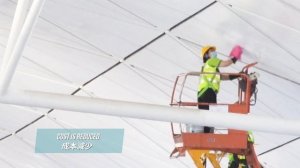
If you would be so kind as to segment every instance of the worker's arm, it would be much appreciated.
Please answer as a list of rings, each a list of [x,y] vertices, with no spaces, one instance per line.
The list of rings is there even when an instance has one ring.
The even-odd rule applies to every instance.
[[[231,57],[233,58],[224,61],[224,60],[221,61],[219,66],[222,67],[226,67],[231,65],[231,64],[236,62],[238,60],[234,57]],[[221,80],[232,80],[238,78],[238,75],[234,75],[222,74],[221,76]]]
[[[236,74],[238,75],[233,74],[231,75],[226,74],[222,74],[221,76],[221,80],[232,80],[236,79],[241,75]]]
[[[234,63],[232,59],[227,59],[229,60],[222,60],[219,66],[220,67],[225,67],[229,66],[233,63]]]
[[[241,59],[241,58],[243,51],[242,47],[238,45],[234,46],[229,55],[230,55],[230,59],[224,61],[224,60],[221,61],[219,65],[219,67],[225,67],[229,66],[233,63],[236,63],[237,60]],[[221,75],[221,80],[231,80],[235,79],[239,77],[239,75]]]
[[[222,60],[219,66],[222,67],[226,67],[231,65],[231,64],[236,62],[237,60],[241,59],[241,58],[243,51],[242,47],[238,45],[234,46],[230,53],[230,55],[229,53],[231,59],[225,60],[226,61]]]
[[[221,74],[221,80],[229,80],[229,75],[227,74]]]

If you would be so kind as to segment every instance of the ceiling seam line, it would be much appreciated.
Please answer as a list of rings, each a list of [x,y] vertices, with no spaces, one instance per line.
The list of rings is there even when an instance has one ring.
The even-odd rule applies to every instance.
[[[154,76],[149,76],[149,78],[150,78],[157,81],[158,82],[165,87],[167,87],[171,89],[172,91],[173,87],[172,85],[168,85],[162,82],[156,78],[152,77]],[[196,97],[194,97],[192,98],[189,94],[183,93],[182,97],[183,96],[185,96],[191,99],[192,101],[193,99],[196,100]],[[193,91],[196,93],[198,91],[194,90],[190,90]],[[187,87],[186,85],[186,89],[189,89],[188,85]],[[168,93],[168,97],[171,98],[171,95],[170,97]],[[174,84],[174,82],[171,83]],[[158,87],[157,84],[156,87]],[[160,90],[162,90],[161,88]]]
[[[89,45],[96,49],[104,54],[108,56],[113,57],[111,54],[102,49],[88,41],[80,37],[69,31],[65,29],[59,25],[49,20],[42,16],[40,16],[41,19],[50,24],[53,25],[58,28],[62,30],[72,36],[83,42],[84,42]]]
[[[164,89],[162,89],[152,82],[144,76],[135,70],[130,68],[129,69],[129,70],[134,71],[139,77],[143,79],[147,82],[149,83],[147,84],[149,84],[153,87],[157,89],[162,93],[169,98],[172,96],[170,95],[168,95],[170,94],[164,91],[162,90]]]
[[[121,117],[121,119],[127,123],[129,125],[134,128],[141,134],[147,138],[149,140],[155,145],[157,146],[162,150],[168,153],[170,151],[166,151],[168,150],[166,149],[158,143],[148,136],[138,128],[131,123],[127,120],[125,118]],[[178,162],[185,166],[186,167],[190,167],[180,160],[178,160]]]
[[[227,5],[235,10],[239,11],[243,13],[245,13],[254,17],[259,18],[259,19],[274,25],[276,25],[285,29],[288,29],[295,32],[295,33],[300,34],[300,30],[298,30],[298,29],[288,25],[285,25],[279,22],[272,19],[267,18],[267,17],[256,14],[255,13],[248,10],[242,7],[238,7],[235,5],[229,4]]]
[[[274,76],[290,82],[299,86],[300,86],[300,82],[295,81],[290,79],[277,74],[269,71],[267,70],[256,66],[255,68],[267,73]],[[198,46],[203,47],[203,45],[197,43],[187,39],[180,36],[177,36],[178,39],[183,40]],[[228,55],[220,52],[217,52],[220,54],[224,56],[229,57]],[[241,61],[240,61],[241,63],[246,64],[248,63]]]
[[[299,58],[291,52],[284,47],[278,42],[272,38],[268,35],[258,28],[253,24],[248,21],[242,17],[230,8],[228,7],[219,0],[216,1],[218,2],[224,7],[228,10],[232,12],[234,14],[240,19],[249,25],[254,29],[260,33],[264,36],[271,41],[280,48],[291,56],[297,61],[300,62],[300,58]]]
[[[150,41],[142,46],[125,57],[124,57],[123,61],[127,60],[129,58],[135,54],[142,50],[157,40],[167,34],[164,32],[163,32],[155,38]],[[196,15],[203,11],[217,2],[216,0],[205,7],[201,9],[195,13],[181,21],[170,28],[169,27],[169,31],[175,28],[181,24],[185,22]],[[123,62],[118,62],[111,67],[106,70],[93,78],[82,85],[83,86],[85,86],[94,80],[106,73],[115,67],[122,63]],[[73,92],[74,94],[81,90],[80,89],[80,88]]]
[[[12,164],[13,162],[12,161],[8,161],[8,160],[1,156],[0,155],[0,160],[8,165],[12,168],[17,168]]]
[[[64,31],[65,32],[66,32],[70,35],[86,43],[96,49],[107,55],[112,57],[112,55],[98,47],[86,40],[85,40],[82,38],[67,30],[58,25],[51,21],[40,15],[39,17],[42,21],[43,20],[48,23],[53,25],[58,28]],[[17,4],[12,0],[7,0],[10,2],[14,4]]]
[[[216,4],[217,0],[214,1],[206,6],[200,10],[191,15],[180,22],[171,27],[169,30],[170,31],[178,27],[178,26],[192,18],[202,12],[215,4]]]
[[[294,141],[300,139],[300,137],[299,137],[295,139],[287,142],[288,143],[283,144],[285,145]],[[278,146],[280,147],[276,147],[273,149],[271,149],[271,151],[283,146],[283,145]],[[265,107],[269,109],[271,111],[273,111],[271,108],[265,105]],[[275,113],[278,115],[279,115],[276,111]],[[225,54],[225,56],[226,56],[226,55]],[[267,153],[267,152],[266,151],[266,153]],[[263,152],[263,154],[264,154],[264,153]],[[259,156],[259,155],[258,154],[258,156]]]
[[[112,16],[106,15],[102,13],[98,13],[94,11],[90,11],[86,9],[78,7],[79,6],[71,5],[67,2],[62,2],[66,5],[71,8],[74,8],[76,10],[81,10],[86,12],[89,13],[96,15],[98,17],[99,17],[109,20],[109,19],[114,21],[116,22],[120,22],[124,24],[128,24],[130,25],[137,26],[147,29],[153,28],[145,24],[138,21],[137,23],[129,19],[127,19],[127,20]],[[90,1],[93,3],[98,6],[99,6],[104,9],[110,10],[112,10],[107,8],[103,6],[102,6],[97,2],[99,1],[94,2],[96,1]],[[123,15],[124,16],[126,17],[127,16]]]
[[[108,2],[127,12],[139,19],[146,23],[155,28],[157,28],[157,26],[147,20],[142,17],[138,15],[123,7],[117,3],[112,0],[107,0]]]
[[[300,137],[296,137],[298,138],[295,138],[282,144],[272,148],[266,151],[259,154],[257,155],[260,156],[261,156],[265,154],[275,150],[289,144],[296,141],[300,139]]]
[[[197,15],[201,12],[205,10],[216,3],[218,1],[216,1],[211,2],[211,3],[200,10],[199,10],[191,15],[187,15],[189,16],[187,17],[173,26],[167,30],[161,30],[157,28],[159,27],[155,25],[156,31],[157,29],[159,30],[166,33],[172,39],[176,41],[180,45],[192,53],[193,55],[198,56],[198,53],[196,53],[188,47],[186,46],[175,38],[177,37],[172,34],[171,35],[171,31],[183,23],[187,21]],[[116,5],[120,8],[127,12],[128,12],[132,15],[150,23],[150,22],[138,15],[123,7],[115,3],[113,4]],[[111,0],[107,0],[109,1]]]
[[[299,136],[298,138],[300,138]],[[296,139],[297,139],[297,138],[296,137]]]
[[[262,101],[258,100],[260,102],[268,109],[274,113],[272,114],[278,115],[276,116],[281,116],[281,114],[272,109],[264,103]],[[219,52],[217,52],[224,56],[229,57],[229,56],[223,53]],[[272,87],[270,88],[278,92],[279,94],[280,92]],[[191,42],[200,46],[203,46],[201,45],[200,45],[194,42]],[[178,37],[178,39],[182,39],[184,38]],[[247,63],[243,62],[241,62],[245,64]],[[257,68],[256,66],[255,68]],[[293,98],[292,100],[294,100]]]
[[[48,153],[41,153],[42,156],[46,159],[58,166],[62,168],[66,168],[65,167],[58,163],[54,161],[55,160],[51,158]],[[28,146],[32,148],[34,148],[34,145],[33,145],[28,142],[27,141],[26,139],[20,136],[14,135],[14,139],[15,138],[23,143]]]
[[[135,54],[142,50],[157,40],[167,34],[164,32],[163,32],[155,38],[150,41],[131,53],[124,58],[123,61],[127,60],[129,58]],[[183,23],[190,19],[201,12],[205,10],[216,3],[218,1],[215,1],[211,3],[188,17],[176,24],[169,29],[169,31],[177,27]],[[109,71],[120,64],[121,64],[120,60],[119,62],[115,64],[103,72],[93,78],[82,85],[82,88],[96,79]],[[31,122],[22,127],[18,129],[15,133],[17,133],[36,122],[42,118],[46,116],[45,115],[41,115],[41,116],[37,118]],[[85,40],[68,31],[67,31],[69,34],[81,40],[105,53],[107,53],[106,52],[96,46]],[[62,28],[56,24],[40,16],[40,18],[49,23],[54,25],[59,28],[62,29]],[[80,87],[70,94],[73,95],[74,95],[82,89]],[[11,134],[0,138],[0,141],[5,139],[11,136],[13,134]],[[55,110],[54,109],[50,109],[48,112],[48,114]],[[113,56],[108,53],[107,55]],[[63,29],[65,32],[66,30]]]
[[[142,134],[143,136],[149,140],[155,145],[156,145],[164,151],[169,152],[161,146],[159,145],[152,139],[147,136],[145,135],[147,134],[141,133],[141,130],[136,127],[132,124],[125,118],[123,117],[118,117],[122,120],[128,125],[134,129],[138,132]],[[188,167],[184,162],[180,161],[179,162],[186,167]],[[122,87],[127,90],[130,90],[127,88],[125,88],[119,84],[114,82],[113,80],[114,83]],[[150,101],[145,98],[146,97],[141,96],[146,100],[148,101]],[[131,70],[133,69],[128,68]],[[90,96],[93,97],[95,96]],[[156,157],[155,159],[157,159]]]
[[[136,69],[142,71],[140,72],[144,72],[149,74],[153,76],[155,76],[150,78],[157,80],[158,82],[159,80],[159,79],[162,80],[163,80],[172,84],[174,84],[174,82],[175,78],[174,80],[168,79],[167,78],[154,73],[147,70],[134,65],[131,65],[132,67]],[[186,88],[191,91],[193,91],[197,92],[197,90],[192,88],[188,86]],[[155,79],[156,76],[156,78],[160,78],[158,79]],[[159,82],[161,83],[163,82]],[[172,87],[173,89],[173,86]]]

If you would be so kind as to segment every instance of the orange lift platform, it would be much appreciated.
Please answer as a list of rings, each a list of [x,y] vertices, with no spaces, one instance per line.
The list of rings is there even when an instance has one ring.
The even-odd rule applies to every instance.
[[[205,168],[206,163],[209,159],[214,168],[221,168],[220,163],[221,159],[228,153],[245,156],[248,167],[255,168],[261,168],[261,167],[254,149],[253,142],[248,142],[248,132],[239,130],[228,129],[226,133],[221,134],[213,133],[194,133],[186,131],[184,128],[186,124],[171,123],[172,134],[175,142],[175,148],[169,157],[174,158],[185,156],[186,151],[190,154],[197,168]],[[238,101],[232,104],[224,103],[209,103],[187,102],[181,100],[186,81],[189,76],[198,76],[202,73],[187,73],[177,76],[174,86],[170,106],[186,107],[196,107],[199,105],[222,105],[228,107],[228,112],[246,114],[250,112],[251,99],[252,93],[256,94],[256,87],[257,79],[252,77],[253,73],[249,74],[248,71],[249,68],[255,66],[257,62],[246,65],[240,73],[218,73],[221,75],[234,75],[238,76]],[[180,91],[176,99],[175,95],[178,90]],[[180,79],[182,84],[178,84]],[[175,125],[177,129],[175,130]]]

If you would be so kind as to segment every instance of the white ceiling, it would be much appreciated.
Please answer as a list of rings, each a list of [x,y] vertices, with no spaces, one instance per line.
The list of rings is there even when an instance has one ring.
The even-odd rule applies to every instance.
[[[258,102],[251,110],[253,114],[280,118],[299,119],[300,103],[300,52],[298,48],[300,41],[300,3],[295,0],[291,1],[281,0],[245,1],[221,0],[171,30],[171,35],[164,35],[134,54],[132,53],[186,18],[213,2],[209,0],[162,0],[105,0],[101,1],[93,0],[88,1],[80,0],[47,0],[33,32],[26,46],[11,85],[11,89],[38,90],[59,93],[70,94],[91,79],[100,74],[98,78],[87,84],[76,95],[168,105],[174,81],[179,72],[199,71],[202,64],[199,56],[201,47],[206,44],[216,44],[221,59],[226,58],[233,45],[240,44],[246,49],[242,61],[231,67],[221,69],[222,72],[239,72],[246,63],[259,62],[256,71],[260,73],[259,83]],[[169,154],[174,146],[170,130],[169,123],[96,115],[55,110],[47,116],[40,119],[19,132],[0,141],[0,167],[117,167],[194,167],[191,158],[169,159]],[[122,154],[34,154],[35,133],[38,128],[125,128],[124,150]],[[33,107],[24,107],[0,104],[0,138],[13,133],[50,110]],[[295,141],[260,156],[259,159],[264,166],[273,168],[292,167],[298,163],[300,141]],[[14,1],[0,0],[0,54],[2,59],[16,5]],[[279,135],[255,132],[256,148],[258,154],[289,141],[296,137],[285,135]],[[223,82],[218,99],[222,101],[234,100],[235,82]],[[187,91],[185,97],[190,100],[195,98],[197,81],[189,81],[189,86],[196,89]],[[125,58],[125,63],[118,62]],[[221,163],[226,165],[226,159]],[[175,41],[173,37],[179,37]]]

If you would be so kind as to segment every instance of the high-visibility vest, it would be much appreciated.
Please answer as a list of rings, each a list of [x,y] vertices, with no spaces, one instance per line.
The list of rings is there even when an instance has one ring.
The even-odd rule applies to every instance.
[[[248,142],[254,143],[254,137],[252,131],[248,131]]]
[[[220,74],[216,74],[218,71],[218,67],[213,67],[208,64],[208,61],[207,61],[202,68],[202,71],[200,72],[207,73],[212,73],[210,74],[201,74],[200,77],[200,81],[198,91],[198,97],[199,97],[209,88],[213,89],[216,93],[218,93],[220,86],[221,79]]]

